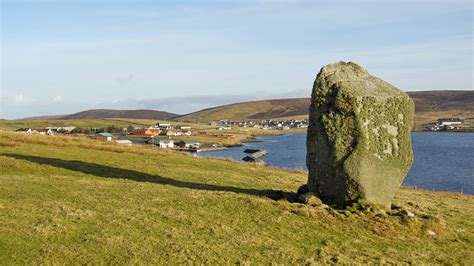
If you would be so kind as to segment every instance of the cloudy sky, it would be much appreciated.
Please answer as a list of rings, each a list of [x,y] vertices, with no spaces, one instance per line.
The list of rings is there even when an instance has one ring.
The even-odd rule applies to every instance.
[[[145,108],[170,111],[182,114],[203,108],[232,102],[268,98],[309,97],[313,81],[321,66],[336,61],[353,61],[362,65],[371,73],[406,91],[421,90],[473,90],[473,2],[452,0],[424,1],[244,1],[215,1],[67,0],[45,1],[1,0],[1,99],[0,118],[10,119],[31,116],[69,113],[94,108],[132,109]]]

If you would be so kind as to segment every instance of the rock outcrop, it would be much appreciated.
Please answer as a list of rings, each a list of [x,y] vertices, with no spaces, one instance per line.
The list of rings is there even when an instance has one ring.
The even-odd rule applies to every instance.
[[[413,161],[410,133],[413,124],[414,104],[409,96],[388,83],[371,75],[362,67],[354,63],[339,62],[323,67],[315,80],[312,93],[307,141],[307,156],[306,163],[309,171],[308,190],[316,193],[326,203],[345,206],[359,199],[363,199],[389,210],[391,201],[402,183]]]

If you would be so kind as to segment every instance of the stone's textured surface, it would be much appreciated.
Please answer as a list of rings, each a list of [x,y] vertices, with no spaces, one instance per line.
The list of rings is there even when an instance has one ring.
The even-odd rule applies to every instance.
[[[386,82],[370,75],[366,70],[354,63],[337,62],[322,68],[315,81],[312,93],[307,141],[307,164],[309,171],[308,190],[314,192],[327,203],[344,206],[359,199],[363,199],[390,209],[390,203],[412,164],[413,158],[410,136],[410,132],[413,124],[414,104],[408,95]]]

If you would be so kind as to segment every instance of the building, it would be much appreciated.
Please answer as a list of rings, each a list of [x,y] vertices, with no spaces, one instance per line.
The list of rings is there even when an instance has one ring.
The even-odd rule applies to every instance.
[[[184,131],[192,129],[191,128],[191,126],[181,126],[179,125],[174,128],[179,129]]]
[[[441,126],[448,126],[457,125],[461,125],[463,124],[463,120],[459,118],[441,118],[443,119],[438,119],[436,125]]]
[[[14,131],[17,132],[18,132],[30,134],[32,133],[32,129],[30,128],[20,128]]]
[[[161,131],[160,135],[165,136],[170,136],[168,137],[175,136],[191,136],[192,134],[193,133],[189,130],[182,130],[176,129],[173,129],[169,130],[165,130]]]
[[[72,126],[69,126],[65,127],[59,127],[57,130],[57,131],[62,133],[66,133],[68,134],[72,132],[76,127]]]
[[[35,134],[46,135],[52,135],[54,134],[53,130],[46,128],[35,128],[37,129],[32,129],[31,133]]]
[[[167,140],[159,140],[159,147],[162,148],[174,148],[174,140],[169,140],[169,139]]]
[[[147,128],[145,129],[135,129],[129,134],[134,135],[141,135],[152,136],[156,136],[160,135],[161,131],[160,129],[152,128]]]
[[[46,127],[46,129],[50,130],[54,133],[63,133],[68,134],[72,132],[76,127],[70,126],[68,127]]]
[[[163,130],[164,129],[169,129],[173,128],[171,126],[171,124],[167,123],[157,123],[155,127],[156,127]]]
[[[96,137],[96,139],[107,141],[111,141],[113,136],[111,133],[107,133],[106,132],[102,133],[97,133],[95,137]]]

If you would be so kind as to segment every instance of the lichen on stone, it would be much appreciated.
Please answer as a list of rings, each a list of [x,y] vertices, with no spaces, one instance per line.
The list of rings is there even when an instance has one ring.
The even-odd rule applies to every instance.
[[[409,96],[388,83],[371,75],[360,66],[354,63],[340,62],[323,67],[315,80],[312,95],[307,142],[307,165],[309,170],[308,185],[309,190],[318,194],[322,199],[331,204],[346,205],[359,199],[363,199],[389,208],[391,200],[401,184],[413,161],[410,134],[413,121],[414,105]]]

